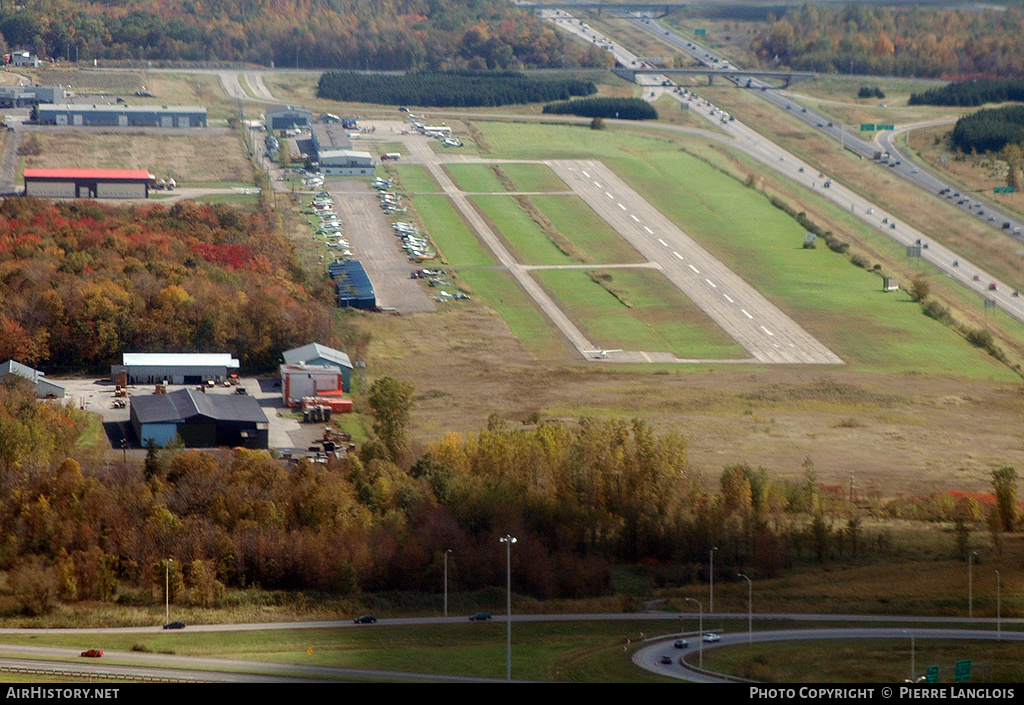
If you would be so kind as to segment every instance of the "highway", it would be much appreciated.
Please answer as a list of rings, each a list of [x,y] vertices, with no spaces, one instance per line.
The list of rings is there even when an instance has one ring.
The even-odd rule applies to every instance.
[[[675,636],[655,641],[635,652],[632,659],[636,665],[649,671],[670,677],[693,682],[709,683],[754,682],[725,676],[700,667],[701,652],[729,646],[782,641],[870,639],[891,639],[907,641],[912,637],[916,639],[1024,641],[1024,633],[973,629],[969,630],[942,628],[924,628],[907,626],[909,628],[845,628],[780,630],[748,633],[744,632],[720,634],[721,640],[714,643],[703,643],[698,635],[685,635],[690,647],[684,650],[674,648]],[[662,664],[661,659],[666,655],[672,657],[673,664]],[[915,678],[923,674],[923,669],[915,668]],[[908,678],[911,665],[908,660]]]
[[[692,91],[664,85],[668,80],[661,73],[638,74],[638,80],[644,76],[644,86],[657,86],[650,98],[666,93],[687,104],[693,113],[706,119],[733,137],[733,145],[772,169],[830,201],[874,227],[901,246],[913,248],[913,253],[954,280],[1024,323],[1024,301],[1014,288],[947,247],[938,244],[925,234],[902,222],[895,216],[799,159],[733,116],[728,116],[708,101],[701,99]],[[625,66],[657,71],[637,64],[637,57],[622,46],[562,11],[544,11],[541,16],[599,46],[613,45],[616,59]],[[759,90],[762,85],[752,78],[751,85],[757,94],[791,112],[814,127],[842,140],[850,140],[856,149],[870,144],[856,138],[862,145],[835,125],[829,127],[825,118],[809,110],[805,113],[802,108],[772,90]],[[649,23],[636,19],[636,25],[709,65],[721,64],[723,60],[713,52],[657,25],[658,29],[652,29]],[[935,195],[942,188],[930,173],[913,166],[907,166],[900,173],[926,189],[935,188]],[[734,67],[738,77],[743,76],[742,69]],[[872,158],[878,146],[870,146]],[[818,121],[826,122],[820,129],[817,125]]]

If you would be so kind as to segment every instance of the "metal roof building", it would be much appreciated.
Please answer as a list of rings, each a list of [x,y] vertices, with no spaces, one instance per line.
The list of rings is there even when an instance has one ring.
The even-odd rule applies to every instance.
[[[293,128],[300,128],[304,129],[309,128],[313,121],[312,112],[306,109],[289,106],[269,108],[266,112],[266,124],[268,129],[273,130],[281,130]]]
[[[46,198],[147,198],[150,184],[155,183],[155,176],[146,170],[88,169],[42,169],[26,168],[24,172],[25,188],[25,195]]]
[[[12,85],[10,86],[0,86],[0,107],[7,108],[31,106],[43,103],[50,104],[69,99],[74,95],[59,86],[34,86]]]
[[[167,394],[157,394],[146,396],[135,396],[131,398],[130,420],[140,444],[144,446],[151,440],[159,447],[167,446],[177,435],[188,448],[227,447],[267,448],[269,440],[269,420],[256,399],[247,395],[207,393],[184,389]]]
[[[333,263],[329,266],[329,277],[336,281],[336,299],[338,306],[372,310],[376,309],[376,300],[374,288],[360,261],[353,260]]]
[[[98,126],[186,128],[207,126],[207,111],[205,107],[197,106],[114,105],[40,104],[38,108],[38,123],[46,125],[82,126]]]
[[[158,384],[166,381],[171,384],[200,384],[208,380],[219,382],[227,380],[232,371],[238,370],[240,365],[238,360],[231,357],[230,353],[124,353],[122,365],[111,365],[111,379],[116,382],[117,375],[122,371],[126,371],[128,384]]]
[[[353,367],[349,356],[345,353],[317,343],[313,343],[286,351],[281,355],[287,365],[301,365],[331,368],[340,372],[342,376],[342,389],[346,392],[350,391],[351,372]]]
[[[21,377],[34,384],[36,398],[63,398],[65,394],[65,387],[44,379],[44,373],[12,360],[0,364],[0,379],[9,374]]]

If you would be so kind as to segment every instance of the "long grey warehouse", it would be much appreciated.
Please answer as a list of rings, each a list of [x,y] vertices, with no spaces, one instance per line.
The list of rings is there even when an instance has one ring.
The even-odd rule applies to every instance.
[[[123,365],[111,365],[111,378],[115,382],[119,372],[126,371],[128,384],[158,384],[164,381],[174,385],[191,384],[200,384],[206,380],[226,381],[229,374],[238,373],[239,361],[227,353],[123,353]]]
[[[46,198],[147,198],[149,186],[155,182],[155,177],[146,170],[80,169],[40,169],[26,168],[24,172],[25,188],[25,195]]]
[[[38,123],[46,125],[75,126],[99,126],[183,128],[207,126],[207,111],[205,107],[197,106],[152,106],[53,104],[39,104],[38,109]]]

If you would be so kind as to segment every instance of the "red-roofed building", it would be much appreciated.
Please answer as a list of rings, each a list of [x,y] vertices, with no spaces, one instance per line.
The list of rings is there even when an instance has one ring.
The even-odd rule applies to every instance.
[[[149,187],[155,183],[155,176],[146,170],[88,169],[71,168],[67,169],[44,169],[26,168],[24,171],[25,195],[46,198],[148,198]]]

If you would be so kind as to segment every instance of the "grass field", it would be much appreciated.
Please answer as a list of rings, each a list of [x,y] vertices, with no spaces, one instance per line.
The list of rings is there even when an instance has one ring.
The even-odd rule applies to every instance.
[[[513,183],[517,191],[526,192],[552,192],[569,191],[568,186],[545,165],[528,163],[505,163],[500,165],[500,169],[506,174]]]
[[[445,164],[444,168],[459,189],[468,193],[500,193],[508,191],[488,164]]]
[[[212,185],[234,185],[245,179],[242,184],[252,185],[254,176],[251,164],[235,134],[226,130],[221,134],[168,135],[115,132],[81,132],[68,130],[59,132],[36,132],[30,133],[40,144],[43,152],[37,156],[26,156],[23,166],[31,168],[63,168],[70,164],[91,168],[148,169],[159,178],[174,178],[180,186],[196,185],[200,183]]]
[[[521,289],[508,272],[500,270],[464,270],[459,270],[459,276],[482,302],[499,314],[515,336],[531,354],[542,360],[561,360],[570,354],[570,348],[548,318],[537,309],[527,294]]]
[[[412,198],[413,206],[433,240],[443,255],[447,264],[457,267],[487,267],[495,264],[492,257],[472,233],[459,213],[446,196],[436,195],[422,195]]]
[[[410,195],[420,193],[438,193],[440,189],[427,170],[423,167],[419,165],[396,165],[394,168],[397,174],[398,181],[403,189]]]
[[[578,263],[559,249],[530,217],[511,197],[499,196],[475,196],[470,199],[476,207],[482,212],[505,242],[518,261],[524,264],[539,265],[565,265]]]
[[[667,352],[671,352],[684,359],[746,359],[750,354],[736,343],[659,272],[652,269],[611,269],[603,270],[613,277],[615,287],[622,291],[622,297],[632,305],[631,309],[594,281],[585,270],[536,270],[534,274],[565,311],[599,348]]]
[[[530,200],[537,209],[554,224],[558,231],[581,250],[587,253],[595,263],[636,263],[646,261],[634,248],[577,196],[531,196]]]

